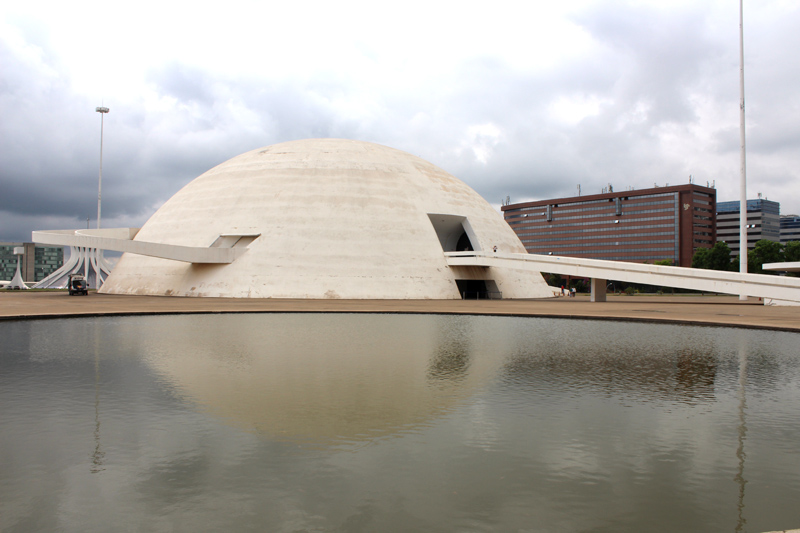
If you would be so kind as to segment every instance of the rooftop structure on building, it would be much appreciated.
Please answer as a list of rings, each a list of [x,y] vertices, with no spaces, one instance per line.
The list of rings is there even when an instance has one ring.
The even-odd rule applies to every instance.
[[[800,216],[796,215],[785,215],[780,217],[780,242],[783,244],[793,241],[800,241]]]
[[[703,247],[710,248],[715,242],[716,189],[694,184],[614,192],[610,189],[600,194],[527,202],[501,206],[505,219],[515,232],[529,253],[595,259],[653,263],[667,260],[678,266],[690,266],[695,249]]]
[[[780,203],[761,198],[746,200],[747,212],[747,231],[748,249],[752,249],[759,240],[766,240],[777,242],[781,241]],[[740,201],[717,202],[717,240],[726,243],[729,247],[733,256],[738,256],[740,248]]]

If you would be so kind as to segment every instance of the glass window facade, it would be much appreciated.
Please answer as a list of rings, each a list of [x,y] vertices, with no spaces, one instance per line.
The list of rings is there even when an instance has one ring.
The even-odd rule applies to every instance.
[[[36,282],[40,281],[61,267],[64,260],[64,248],[59,246],[44,246],[31,243],[21,243],[1,242],[0,247],[0,280],[11,280],[16,273],[18,258],[13,252],[15,247],[23,247],[25,252],[21,259],[21,272],[24,282]]]
[[[748,249],[754,248],[756,242],[763,239],[778,242],[781,238],[780,203],[763,199],[755,199],[746,201],[747,209],[746,224]],[[740,201],[728,201],[717,203],[717,240],[724,242],[729,246],[733,255],[739,255],[740,243]]]
[[[641,262],[669,260],[679,266],[690,266],[694,251],[700,247],[712,247],[715,241],[716,190],[691,184],[689,185],[620,192],[506,205],[502,207],[505,219],[517,234],[529,253]]]

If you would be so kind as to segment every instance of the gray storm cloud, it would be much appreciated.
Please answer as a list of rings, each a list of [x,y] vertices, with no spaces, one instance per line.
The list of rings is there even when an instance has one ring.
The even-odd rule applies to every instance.
[[[618,189],[687,182],[690,173],[697,183],[716,182],[719,201],[738,199],[738,10],[714,3],[667,8],[597,1],[567,16],[591,45],[542,66],[527,67],[498,50],[458,55],[451,43],[431,52],[441,64],[416,67],[417,55],[392,67],[365,36],[352,49],[354,64],[299,65],[291,72],[278,71],[276,51],[258,52],[252,70],[182,59],[179,46],[147,59],[149,66],[133,82],[137,87],[123,96],[106,95],[103,103],[112,109],[105,118],[103,184],[104,226],[139,226],[166,200],[196,176],[227,159],[258,147],[299,138],[338,137],[378,142],[421,156],[468,183],[494,205],[509,195],[512,201],[575,195],[579,183],[584,194],[598,192],[610,182]],[[63,43],[48,33],[46,23],[32,24],[28,18],[6,16],[3,25],[17,32],[0,32],[0,117],[0,240],[29,240],[31,230],[85,227],[87,216],[95,224],[99,157],[99,116],[93,109],[102,102],[82,88],[81,75],[60,51]],[[800,212],[800,96],[797,92],[800,59],[786,51],[800,48],[800,8],[773,1],[752,6],[745,26],[748,105],[748,197],[760,192],[782,204],[782,214]],[[538,44],[525,52],[545,59],[559,51]],[[528,35],[519,36],[519,47],[526,47]],[[487,25],[502,20],[489,15]]]

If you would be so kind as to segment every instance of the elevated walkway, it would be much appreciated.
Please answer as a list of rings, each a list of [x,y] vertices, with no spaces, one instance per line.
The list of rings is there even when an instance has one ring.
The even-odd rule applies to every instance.
[[[606,301],[606,283],[610,280],[695,290],[723,294],[742,295],[789,303],[800,303],[800,278],[795,278],[643,264],[626,262],[530,254],[518,254],[498,252],[469,251],[465,252],[444,252],[449,267],[461,266],[490,268],[497,267],[591,278],[591,302]],[[33,231],[33,241],[42,244],[60,245],[132,253],[192,263],[231,263],[248,250],[248,245],[261,234],[222,234],[206,247],[185,246],[132,240],[138,234],[138,227],[137,228]]]
[[[191,263],[210,264],[231,263],[248,250],[247,246],[261,234],[228,234],[220,235],[207,247],[197,247],[138,241],[133,240],[140,228],[116,228],[110,229],[63,230],[33,231],[32,238],[35,243],[69,246],[137,254]]]
[[[747,274],[719,271],[602,260],[531,254],[516,254],[497,252],[444,252],[449,266],[474,266],[490,268],[498,267],[591,278],[591,301],[596,302],[606,301],[606,286],[608,280],[696,290],[724,294],[743,295],[790,302],[800,302],[800,278],[791,278],[759,274]]]

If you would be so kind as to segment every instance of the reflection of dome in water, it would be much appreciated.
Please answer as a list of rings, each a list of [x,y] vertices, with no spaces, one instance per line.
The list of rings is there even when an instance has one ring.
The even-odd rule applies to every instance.
[[[111,293],[202,296],[316,298],[416,298],[455,299],[466,283],[501,292],[505,298],[547,297],[552,295],[539,274],[500,268],[448,267],[443,252],[467,249],[525,253],[523,245],[498,212],[466,184],[424,160],[395,149],[359,141],[321,139],[288,142],[245,153],[210,170],[188,184],[161,207],[135,236],[138,241],[208,248],[223,235],[247,235],[248,251],[229,264],[194,264],[132,254],[124,255],[100,292]]]
[[[150,366],[180,394],[233,426],[274,438],[307,442],[354,441],[386,436],[423,425],[457,405],[484,383],[491,372],[484,362],[471,359],[473,341],[462,331],[447,328],[458,320],[451,317],[426,317],[395,315],[244,315],[197,317],[193,322],[175,321],[157,325],[151,338],[141,339]],[[166,335],[172,340],[166,350],[162,342]],[[179,324],[191,324],[185,330]]]

